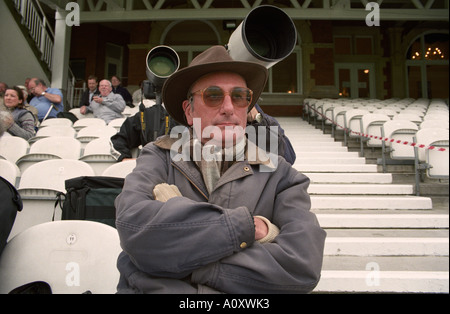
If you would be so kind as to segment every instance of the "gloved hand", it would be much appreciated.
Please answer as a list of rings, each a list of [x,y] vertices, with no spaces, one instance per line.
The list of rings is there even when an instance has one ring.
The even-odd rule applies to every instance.
[[[162,183],[157,185],[156,185],[153,191],[154,199],[163,202],[169,201],[168,200],[173,197],[182,196],[182,195],[176,185],[170,185],[166,183]]]

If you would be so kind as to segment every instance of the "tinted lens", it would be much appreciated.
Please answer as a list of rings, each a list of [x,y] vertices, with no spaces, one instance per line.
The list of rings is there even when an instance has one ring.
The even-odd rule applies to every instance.
[[[245,107],[249,105],[251,101],[251,92],[249,89],[245,88],[234,88],[230,93],[233,104],[239,107]]]
[[[215,86],[211,86],[204,90],[203,95],[203,99],[205,103],[209,106],[218,106],[222,104],[224,97],[224,91],[220,88]]]

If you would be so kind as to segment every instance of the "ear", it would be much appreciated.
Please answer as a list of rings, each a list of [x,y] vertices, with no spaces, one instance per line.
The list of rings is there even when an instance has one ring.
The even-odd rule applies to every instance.
[[[182,105],[184,113],[185,113],[186,120],[189,126],[191,126],[193,125],[193,121],[192,110],[191,112],[192,107],[191,103],[189,100],[185,100]]]

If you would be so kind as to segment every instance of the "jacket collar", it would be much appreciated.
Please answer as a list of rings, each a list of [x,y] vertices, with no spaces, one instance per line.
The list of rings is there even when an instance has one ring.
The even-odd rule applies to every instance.
[[[248,164],[253,165],[263,165],[271,169],[275,169],[276,168],[267,152],[260,148],[252,142],[247,140],[245,155],[245,160]],[[183,141],[189,139],[189,137],[185,137],[185,139],[182,139],[183,133],[174,138],[170,137],[170,135],[166,135],[159,138],[153,144],[164,150],[172,151],[173,154],[182,154],[182,145],[176,142],[181,140]],[[187,153],[186,156],[190,156]]]

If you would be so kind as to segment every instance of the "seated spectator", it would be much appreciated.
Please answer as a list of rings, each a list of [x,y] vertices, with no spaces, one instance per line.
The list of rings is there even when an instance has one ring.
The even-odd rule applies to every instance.
[[[25,86],[21,85],[17,85],[17,87],[21,89],[23,93],[24,97],[24,104],[25,102],[24,108],[31,112],[34,115],[36,123],[36,127],[38,127],[38,112],[36,108],[32,106],[28,103],[28,90]]]
[[[129,92],[125,87],[121,86],[121,82],[118,76],[112,76],[111,81],[112,85],[112,89],[113,93],[118,94],[120,94],[123,98],[127,106],[133,108],[134,106],[131,94]]]
[[[85,114],[88,112],[93,112],[94,117],[103,119],[107,124],[112,120],[122,117],[121,112],[125,109],[126,105],[124,100],[120,94],[116,94],[112,93],[112,86],[110,80],[101,80],[99,86],[100,95],[94,96],[89,106],[84,106],[80,108],[80,113]]]
[[[90,102],[92,101],[93,97],[100,94],[99,90],[98,89],[98,80],[96,76],[92,75],[88,77],[88,87],[83,93],[80,100],[79,107],[85,106],[89,106]]]
[[[53,88],[47,87],[45,81],[38,78],[34,78],[29,81],[28,86],[29,90],[33,93],[35,97],[31,100],[30,105],[34,106],[38,111],[38,118],[40,122],[48,118],[56,118],[58,113],[64,111],[63,100],[63,95],[61,91],[57,88]]]
[[[2,82],[0,82],[0,111],[5,110],[6,110],[6,109],[3,103],[3,95],[7,88],[8,87],[6,83]]]
[[[13,87],[6,90],[3,98],[6,109],[7,108],[6,112],[10,115],[2,115],[3,124],[4,124],[8,132],[12,135],[21,137],[27,140],[35,135],[35,119],[32,113],[25,109],[25,100],[24,95],[21,89],[17,87]]]

